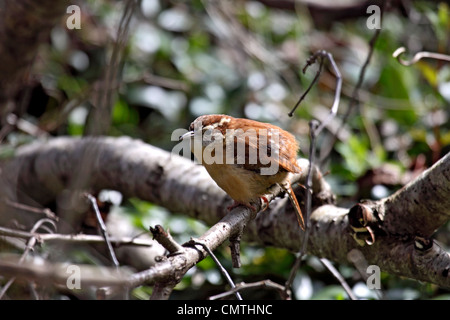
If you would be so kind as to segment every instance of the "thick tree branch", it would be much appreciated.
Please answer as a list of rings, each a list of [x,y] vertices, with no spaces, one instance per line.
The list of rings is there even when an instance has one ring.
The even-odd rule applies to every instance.
[[[238,207],[216,224],[224,215],[226,206],[232,201],[210,178],[204,169],[188,160],[130,138],[98,138],[94,139],[58,138],[45,143],[37,143],[17,149],[16,157],[1,164],[0,195],[18,203],[36,203],[41,199],[52,200],[65,188],[98,190],[104,188],[115,189],[127,196],[135,196],[166,207],[173,211],[181,212],[215,225],[198,239],[212,250],[225,241],[245,223],[244,239],[262,244],[275,246],[297,251],[301,248],[302,235],[296,224],[295,216],[287,198],[278,198],[270,203],[270,208],[253,219],[248,210]],[[329,196],[320,197],[320,192],[328,192],[329,188],[317,172],[313,184],[315,199],[311,221],[311,232],[308,244],[308,253],[346,264],[350,261],[348,254],[356,249],[363,254],[368,264],[376,264],[384,271],[437,284],[444,287],[450,287],[449,267],[450,257],[440,246],[425,237],[421,230],[434,230],[448,220],[448,211],[438,208],[448,208],[450,199],[443,197],[440,190],[449,190],[448,170],[448,155],[441,161],[396,195],[370,205],[380,216],[358,229],[353,222],[353,209],[351,217],[348,209],[323,204],[331,201]],[[199,247],[185,246],[185,253],[168,257],[151,268],[132,276],[128,281],[130,286],[144,282],[166,283],[182,277],[186,271],[207,254]],[[410,211],[398,213],[392,208],[397,200],[399,207],[407,198],[415,204],[413,194],[425,191],[427,184],[434,192],[433,197],[427,199],[428,210],[408,205],[403,209]],[[354,240],[366,234],[366,227],[373,227],[374,242],[371,246]],[[303,171],[307,173],[307,161],[299,161]],[[2,215],[0,222],[3,226],[7,221]],[[303,188],[298,188],[300,200]],[[378,210],[384,202],[384,211]],[[440,180],[442,184],[438,186],[436,180]],[[400,214],[407,218],[402,220]]]
[[[449,199],[450,191],[450,152],[436,163],[433,167],[423,173],[417,178],[392,196],[380,201],[380,205],[376,207],[384,229],[391,233],[406,235],[415,235],[429,237],[442,225],[450,219]]]

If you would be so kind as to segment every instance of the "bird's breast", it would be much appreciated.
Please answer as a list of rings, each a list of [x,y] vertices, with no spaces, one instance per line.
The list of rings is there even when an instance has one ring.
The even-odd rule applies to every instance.
[[[205,165],[204,163],[205,168],[216,183],[221,188],[234,200],[243,203],[249,203],[256,200],[263,195],[267,193],[267,189],[275,183],[283,183],[288,176],[288,172],[280,172],[274,175],[268,176],[264,175],[245,169],[237,165],[217,164]]]

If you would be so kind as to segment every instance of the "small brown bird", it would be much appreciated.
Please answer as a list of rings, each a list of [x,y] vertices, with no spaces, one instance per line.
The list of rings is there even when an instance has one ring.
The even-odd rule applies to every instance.
[[[268,193],[268,188],[275,184],[279,184],[287,193],[295,209],[299,225],[304,231],[305,225],[302,213],[289,179],[289,173],[300,173],[301,171],[296,159],[299,147],[293,135],[274,125],[247,119],[233,117],[226,115],[202,115],[192,122],[187,133],[181,136],[180,140],[189,138],[191,142],[191,150],[196,158],[206,169],[215,182],[234,200],[234,204],[228,208],[233,208],[239,205],[244,205],[254,210],[256,209],[250,204],[262,198],[267,201],[263,196]]]

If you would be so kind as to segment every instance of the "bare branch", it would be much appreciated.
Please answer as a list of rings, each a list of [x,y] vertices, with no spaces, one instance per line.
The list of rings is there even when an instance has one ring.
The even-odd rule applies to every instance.
[[[149,284],[158,283],[163,283],[171,281],[179,281],[189,269],[199,261],[203,259],[225,241],[243,224],[245,224],[252,219],[253,213],[250,209],[242,207],[236,207],[220,221],[213,226],[202,236],[195,240],[195,244],[201,244],[200,248],[196,246],[191,246],[189,243],[184,246],[185,248],[183,254],[169,256],[156,264],[154,267],[131,276],[128,283],[133,287],[145,283]]]
[[[339,282],[344,289],[351,300],[357,300],[356,296],[353,293],[351,289],[343,277],[339,272],[328,259],[324,258],[320,259],[321,263],[326,267]]]
[[[288,295],[298,269],[300,268],[303,257],[307,251],[307,247],[310,231],[310,221],[312,206],[312,179],[313,175],[312,172],[313,164],[315,163],[316,143],[316,131],[318,127],[317,121],[313,120],[309,122],[310,132],[310,143],[309,162],[310,164],[308,168],[306,183],[306,211],[305,232],[303,233],[303,237],[301,250],[297,253],[295,262],[292,267],[288,278],[285,284],[286,295]]]
[[[175,254],[182,253],[185,249],[175,241],[172,237],[169,232],[164,230],[162,226],[158,225],[157,224],[154,228],[150,227],[150,231],[152,234],[154,239],[164,247],[169,253],[170,254]]]
[[[214,261],[218,267],[221,272],[225,277],[232,289],[235,289],[236,287],[228,272],[226,270],[222,265],[215,255],[213,254],[212,250],[209,249],[207,245],[194,239],[193,239],[188,243],[191,245],[199,245],[203,247],[208,253]],[[235,295],[238,300],[242,300],[242,298],[239,292],[237,291],[233,293],[235,294]]]
[[[449,203],[450,185],[450,151],[429,169],[422,173],[419,177],[412,181],[393,195],[380,201],[373,207],[382,223],[381,227],[390,234],[430,237],[442,225],[450,219]]]
[[[69,234],[61,234],[53,233],[49,234],[45,233],[34,233],[11,229],[0,226],[0,240],[3,236],[27,239],[34,237],[41,243],[48,242],[57,242],[80,243],[104,243],[104,239],[102,236],[82,234],[73,235]],[[115,246],[133,246],[150,247],[156,244],[153,240],[144,239],[140,239],[136,237],[124,237],[120,238],[112,237],[108,240]]]
[[[106,243],[108,250],[110,256],[112,261],[116,268],[120,267],[119,266],[119,263],[117,259],[113,248],[107,232],[106,226],[103,220],[97,204],[97,199],[91,195],[90,194],[86,194],[87,199],[90,201],[94,210],[100,231]]]
[[[332,141],[329,144],[328,150],[323,151],[320,161],[321,164],[329,155],[337,140],[337,138],[352,112],[355,106],[359,106],[359,92],[362,86],[367,68],[371,60],[374,51],[375,45],[378,39],[381,32],[381,28],[378,29],[376,29],[369,42],[369,50],[366,58],[360,70],[357,83],[353,90],[349,104],[348,108],[343,118],[342,124],[334,136]],[[382,19],[385,8],[385,0],[382,0],[381,3],[381,11],[380,9],[381,19]]]
[[[83,167],[89,169],[82,185],[77,183],[77,188],[89,188],[93,191],[104,189],[115,189],[127,196],[133,196],[148,200],[174,211],[181,212],[211,224],[221,219],[226,211],[226,206],[232,201],[210,178],[204,168],[188,160],[129,138],[106,138],[86,139],[61,137],[44,143],[37,143],[19,148],[15,157],[1,164],[0,196],[6,196],[16,202],[28,204],[53,198],[80,173],[75,169],[82,164],[77,162],[83,159]],[[450,263],[450,255],[436,244],[425,251],[414,244],[417,235],[426,237],[449,219],[448,212],[442,208],[449,208],[449,155],[442,160],[395,196],[373,203],[373,209],[382,219],[376,220],[373,228],[376,241],[371,245],[360,246],[353,237],[347,209],[323,204],[330,203],[330,196],[321,197],[322,192],[329,194],[330,189],[319,173],[313,175],[313,194],[308,253],[340,263],[348,263],[347,254],[353,249],[360,249],[369,264],[376,264],[384,271],[424,281],[435,283],[443,287],[450,287],[447,267]],[[277,198],[270,202],[270,207],[262,214],[258,214],[252,221],[252,214],[246,210],[234,210],[199,239],[212,250],[225,241],[246,222],[243,240],[298,251],[302,246],[302,233],[298,228],[295,215],[287,198]],[[148,280],[152,283],[181,278],[187,270],[208,254],[203,248],[186,248],[186,254],[168,257],[151,268],[134,275],[130,281],[130,285],[143,283]],[[304,184],[309,162],[304,159],[298,162],[303,171],[299,181]],[[427,196],[422,205],[415,204],[414,199],[423,190]],[[404,201],[409,201],[403,211],[395,211],[395,200],[399,205]],[[2,210],[3,214],[0,218],[4,225],[8,221],[8,210]],[[83,157],[86,148],[97,151],[90,157]],[[297,189],[299,199],[305,199],[303,187]],[[22,218],[15,213],[14,219]]]
[[[315,134],[318,135],[329,122],[335,117],[337,113],[340,100],[342,84],[342,77],[338,67],[337,66],[332,55],[328,52],[324,50],[319,50],[313,55],[309,58],[306,65],[303,70],[303,74],[306,70],[306,69],[318,59],[320,59],[320,65],[315,77],[310,85],[305,92],[300,98],[292,110],[290,111],[288,115],[291,116],[301,102],[305,97],[311,88],[313,84],[317,81],[322,69],[323,65],[323,61],[326,57],[329,60],[333,68],[333,70],[336,76],[336,85],[334,101],[329,114],[320,124],[315,130]]]
[[[403,47],[399,47],[401,48],[396,49],[393,54],[392,56],[397,59],[397,61],[401,64],[405,66],[410,66],[416,63],[420,60],[424,58],[428,58],[450,62],[450,56],[448,55],[437,53],[424,51],[418,52],[415,54],[411,60],[405,60],[401,57],[406,51],[407,50]]]
[[[33,250],[34,247],[37,242],[37,238],[35,237],[30,237],[27,243],[25,250],[20,258],[18,262],[19,265],[23,264],[23,263],[25,259],[28,255],[31,250]],[[56,226],[52,220],[46,219],[40,219],[42,220],[38,220],[31,230],[31,233],[34,233],[46,223],[48,223],[55,228]],[[2,290],[0,292],[0,300],[1,300],[6,292],[13,283],[15,281],[16,277],[12,277],[4,286]]]
[[[303,70],[304,73],[307,68],[319,58],[320,58],[320,64],[319,69],[313,81],[304,94],[300,98],[289,114],[291,116],[318,78],[322,69],[324,59],[328,58],[332,65],[337,79],[334,101],[329,114],[320,124],[314,120],[310,121],[309,125],[310,141],[309,164],[306,182],[306,218],[305,231],[303,234],[302,248],[297,255],[289,276],[285,284],[285,294],[289,295],[291,286],[294,280],[297,271],[301,264],[303,256],[306,252],[309,235],[310,232],[308,228],[309,224],[309,219],[311,215],[312,189],[312,169],[315,165],[316,147],[316,138],[327,124],[336,116],[338,109],[340,99],[342,84],[342,78],[339,70],[331,54],[321,49],[308,59],[307,63]]]
[[[264,280],[252,283],[247,283],[243,282],[239,283],[233,288],[225,292],[209,297],[209,300],[216,300],[225,298],[238,292],[244,290],[258,288],[265,288],[272,289],[278,291],[282,299],[286,299],[286,297],[284,293],[284,286],[278,284],[270,280]]]
[[[368,278],[367,269],[368,271],[369,265],[367,261],[362,253],[359,249],[352,249],[348,254],[348,260],[354,265],[356,269],[364,280],[365,281],[367,282]],[[381,288],[377,289],[373,289],[380,300],[383,299],[383,293],[381,289]]]
[[[3,200],[8,206],[25,211],[41,214],[45,215],[46,217],[55,221],[58,221],[58,218],[50,209],[46,208],[43,209],[30,206],[18,203],[15,202],[7,199]]]
[[[64,263],[53,263],[45,261],[39,258],[29,257],[25,263],[19,264],[19,258],[14,255],[9,255],[0,259],[0,274],[14,277],[48,285],[51,283],[58,285],[67,286],[68,274],[67,269],[70,264]],[[118,268],[120,269],[77,264],[80,269],[82,276],[80,280],[82,287],[91,285],[100,286],[127,286],[130,273],[126,268]]]

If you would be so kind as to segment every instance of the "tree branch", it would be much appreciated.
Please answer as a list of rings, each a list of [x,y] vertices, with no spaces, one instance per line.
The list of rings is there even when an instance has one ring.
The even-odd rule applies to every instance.
[[[449,201],[450,189],[450,152],[428,169],[417,178],[393,195],[379,202],[379,205],[375,207],[382,222],[382,227],[388,232],[393,234],[414,235],[429,237],[441,226],[450,219]]]
[[[54,199],[61,191],[69,186],[89,190],[115,189],[127,196],[134,196],[204,221],[211,225],[223,218],[198,239],[212,250],[221,244],[245,224],[244,239],[262,244],[298,251],[302,245],[302,233],[297,226],[295,215],[287,198],[278,198],[272,201],[269,208],[254,219],[248,210],[238,207],[224,217],[226,206],[231,200],[210,178],[203,167],[195,164],[188,160],[130,138],[63,138],[54,139],[44,143],[35,143],[18,149],[15,157],[1,164],[0,195],[18,203],[35,204],[41,199]],[[358,229],[354,222],[353,215],[357,210],[352,211],[325,204],[331,202],[329,187],[317,170],[313,180],[313,207],[308,245],[308,253],[342,263],[349,263],[348,253],[354,250],[360,250],[368,264],[377,264],[383,271],[437,284],[443,287],[450,287],[449,267],[450,257],[440,246],[427,238],[436,229],[449,219],[448,210],[450,200],[447,196],[450,184],[449,171],[449,154],[418,179],[391,197],[367,205],[373,209],[375,218],[364,224]],[[150,269],[134,275],[127,282],[131,286],[145,282],[162,283],[181,279],[186,271],[207,255],[206,251],[199,247],[185,246],[185,253],[165,258]],[[373,230],[375,240],[371,246],[354,240],[367,233],[367,226]],[[414,200],[421,193],[433,192],[423,205],[417,205]],[[2,226],[8,221],[3,217],[12,212],[5,210],[0,220]],[[300,159],[299,164],[307,173],[308,162]],[[303,188],[297,188],[299,199],[304,199]],[[85,176],[80,180],[80,172]],[[304,176],[300,176],[300,181],[304,181]],[[74,180],[84,182],[74,184]],[[403,205],[403,210],[395,211]],[[86,149],[90,150],[86,158]]]
[[[77,235],[66,234],[48,233],[42,233],[30,232],[15,230],[9,228],[5,228],[0,226],[0,238],[4,236],[11,237],[27,239],[35,237],[39,243],[50,242],[83,243],[97,244],[101,244],[105,241],[103,237],[98,235],[77,234]],[[113,237],[109,241],[117,247],[122,246],[130,246],[151,247],[155,245],[155,241],[148,239],[142,239],[134,237],[123,237],[119,238]]]

